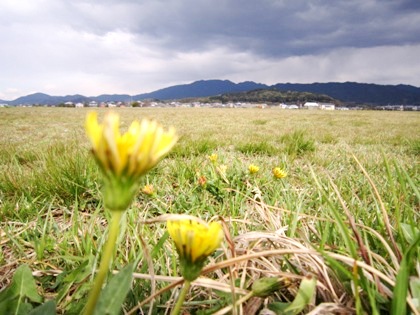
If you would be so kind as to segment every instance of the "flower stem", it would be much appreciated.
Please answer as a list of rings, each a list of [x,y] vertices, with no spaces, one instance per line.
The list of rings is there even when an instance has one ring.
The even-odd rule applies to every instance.
[[[189,290],[191,283],[190,281],[186,280],[185,279],[184,285],[181,291],[176,304],[171,314],[172,315],[176,315],[180,314],[180,311],[183,303],[185,299],[186,295]]]
[[[123,211],[111,211],[111,223],[109,229],[109,233],[108,238],[103,251],[99,270],[96,276],[94,283],[89,295],[88,301],[85,308],[84,313],[86,315],[90,315],[94,312],[102,287],[104,281],[107,275],[109,270],[109,266],[112,259],[115,246],[119,232],[119,226]]]

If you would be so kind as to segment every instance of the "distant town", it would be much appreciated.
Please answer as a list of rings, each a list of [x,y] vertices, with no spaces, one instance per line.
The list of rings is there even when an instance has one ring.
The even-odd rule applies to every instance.
[[[200,80],[187,84],[175,85],[148,93],[134,95],[122,94],[104,94],[88,97],[80,94],[61,96],[53,96],[43,93],[36,93],[20,97],[11,101],[0,100],[0,107],[15,106],[45,106],[78,108],[83,107],[206,107],[215,108],[275,108],[295,110],[303,109],[336,110],[367,110],[418,111],[420,104],[420,88],[408,85],[382,85],[352,82],[346,82],[312,83],[308,84],[280,83],[271,86],[251,81],[236,83],[226,80]]]
[[[215,102],[185,101],[149,101],[141,100],[143,101],[112,102],[99,102],[93,101],[81,103],[83,102],[66,102],[52,105],[38,104],[20,104],[16,105],[0,104],[0,107],[55,107],[78,108],[82,108],[86,107],[91,108],[115,108],[136,107],[140,108],[151,107],[163,108],[176,107],[198,108],[202,107],[207,108],[275,108],[291,110],[297,110],[301,109],[312,110],[368,110],[409,111],[420,111],[420,106],[414,105],[382,105],[365,107],[367,106],[348,106],[336,105],[332,103],[310,102],[289,104],[281,103],[265,103],[243,102],[231,102],[227,103]]]

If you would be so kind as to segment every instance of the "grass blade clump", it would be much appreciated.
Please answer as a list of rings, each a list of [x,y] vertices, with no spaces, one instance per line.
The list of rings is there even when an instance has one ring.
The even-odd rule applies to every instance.
[[[284,145],[284,152],[292,158],[299,157],[307,153],[314,152],[316,148],[315,141],[307,136],[305,131],[301,130],[298,130],[291,133],[286,134],[281,137],[281,141]]]
[[[273,156],[278,154],[281,152],[278,148],[271,144],[267,141],[260,141],[258,142],[248,142],[236,145],[235,148],[238,152],[248,155],[264,155]]]

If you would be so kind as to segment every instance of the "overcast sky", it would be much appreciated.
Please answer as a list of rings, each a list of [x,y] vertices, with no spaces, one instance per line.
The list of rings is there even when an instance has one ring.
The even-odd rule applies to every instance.
[[[41,92],[53,95],[81,94],[88,96],[110,93],[135,95],[174,85],[188,83],[203,79],[227,79],[235,82],[252,81],[269,84],[282,83],[342,82],[349,81],[384,84],[409,84],[420,87],[420,0],[32,0],[0,0],[0,99],[9,100],[35,92]]]

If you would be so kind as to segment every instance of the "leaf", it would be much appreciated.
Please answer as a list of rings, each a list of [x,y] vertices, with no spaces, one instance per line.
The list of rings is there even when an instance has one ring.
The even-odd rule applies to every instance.
[[[32,309],[32,305],[26,302],[28,300],[37,303],[42,303],[42,297],[38,293],[35,281],[32,275],[32,273],[28,265],[24,264],[19,267],[15,272],[12,281],[11,285],[5,290],[1,292],[0,297],[0,313],[13,314],[26,314]]]
[[[415,237],[420,233],[419,229],[413,225],[410,225],[405,223],[401,223],[400,225],[404,236],[407,242],[410,244],[414,241]]]
[[[278,315],[295,315],[300,313],[311,301],[315,293],[317,279],[313,277],[305,277],[301,282],[298,292],[293,302],[289,303],[279,302],[269,303],[268,308],[273,311]]]
[[[132,282],[133,264],[129,264],[121,270],[118,274],[114,275],[106,286],[101,293],[94,314],[101,315],[107,314],[108,315],[116,315],[120,312],[122,305],[129,290]]]
[[[13,299],[15,300],[3,301],[0,305],[0,314],[24,315],[28,314],[33,308],[32,304],[27,303],[23,303],[18,299]]]
[[[284,312],[286,308],[290,306],[291,303],[281,302],[275,302],[268,304],[268,309],[275,312],[277,315],[281,315],[285,314]]]
[[[404,254],[402,258],[396,279],[396,283],[393,292],[393,297],[391,305],[391,314],[394,315],[402,314],[406,314],[407,306],[406,298],[407,300],[408,287],[410,271],[414,264],[409,262],[413,261],[412,256],[417,249],[418,243],[420,243],[420,234],[418,234],[414,242],[412,243]]]
[[[413,303],[415,307],[419,310],[420,310],[420,279],[415,277],[412,277],[412,279],[410,279],[410,288],[412,293],[413,299]]]
[[[395,281],[395,284],[391,306],[391,314],[395,315],[402,314],[406,314],[407,308],[408,279],[410,275],[410,271],[413,266],[411,257],[417,250],[418,243],[420,243],[420,234],[417,234],[417,237],[404,254],[400,264],[400,268],[398,271],[397,277]]]
[[[316,291],[316,283],[317,281],[315,277],[305,277],[301,282],[298,292],[293,302],[289,306],[284,309],[284,313],[288,315],[294,315],[300,313],[311,301]]]
[[[54,300],[50,300],[30,311],[28,315],[55,315],[56,313],[56,304]]]

